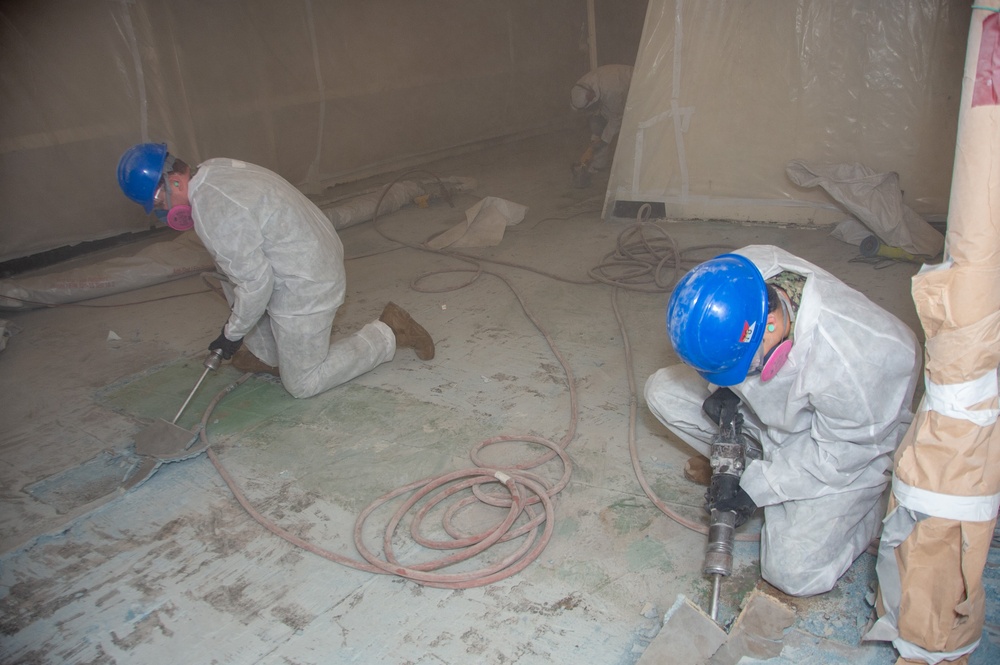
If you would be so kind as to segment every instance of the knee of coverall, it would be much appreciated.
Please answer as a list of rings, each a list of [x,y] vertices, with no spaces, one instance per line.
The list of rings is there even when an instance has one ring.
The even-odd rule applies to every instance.
[[[884,511],[880,488],[866,488],[860,490],[838,493],[807,500],[791,501],[765,507],[763,528],[761,534],[761,574],[764,579],[784,592],[794,596],[811,596],[829,591],[869,545],[877,533]]]
[[[689,402],[688,392],[678,374],[683,374],[680,364],[659,369],[648,377],[644,387],[644,398],[650,411],[664,424],[675,411],[674,407],[677,402]]]
[[[271,316],[271,328],[274,334],[279,358],[278,366],[281,380],[286,390],[295,398],[307,398],[323,392],[326,388],[316,374],[328,357],[330,350],[330,338],[335,311],[320,311],[308,315],[283,317]]]
[[[708,456],[710,452],[709,443],[714,434],[714,430],[708,418],[703,414],[701,406],[708,393],[708,387],[704,380],[691,368],[682,363],[659,370],[648,378],[644,390],[647,406],[656,418],[679,439],[702,455]]]
[[[310,386],[301,381],[286,380],[285,375],[280,369],[281,375],[282,383],[288,393],[297,399],[302,399],[311,397],[319,393]]]
[[[820,574],[823,571],[791,571],[780,565],[769,564],[762,555],[761,564],[761,577],[770,584],[786,594],[796,597],[807,597],[828,592],[834,587],[838,578],[831,581],[826,577]]]
[[[325,357],[318,352],[310,354],[282,353],[279,368],[280,377],[284,387],[294,398],[301,399],[311,397],[322,392],[328,388],[322,386],[317,374]],[[298,349],[303,352],[308,349],[308,345],[304,345]]]

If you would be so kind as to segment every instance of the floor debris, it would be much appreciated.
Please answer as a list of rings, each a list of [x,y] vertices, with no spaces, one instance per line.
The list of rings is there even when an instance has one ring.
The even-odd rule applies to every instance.
[[[736,665],[744,656],[763,661],[781,655],[785,630],[793,625],[796,617],[795,609],[757,588],[752,591],[744,601],[742,611],[736,619],[729,634],[696,605],[682,595],[678,596],[676,602],[665,614],[663,627],[639,660],[637,665],[661,665],[667,663],[684,663],[688,665]]]
[[[751,592],[745,601],[741,612],[734,624],[726,641],[707,663],[711,665],[736,665],[744,655],[761,660],[775,658],[782,653],[784,631],[794,623],[796,616],[794,608],[763,592],[758,588]]]

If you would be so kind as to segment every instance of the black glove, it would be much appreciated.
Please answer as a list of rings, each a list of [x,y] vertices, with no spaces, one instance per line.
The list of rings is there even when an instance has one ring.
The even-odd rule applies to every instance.
[[[243,344],[242,338],[235,341],[231,341],[225,337],[225,329],[223,328],[222,334],[211,343],[208,348],[210,351],[221,350],[223,360],[230,360]]]
[[[748,520],[757,508],[757,506],[748,494],[740,487],[734,496],[717,502],[710,507],[720,511],[733,511],[736,515],[736,519],[735,526],[739,527]]]
[[[740,398],[732,391],[726,387],[722,387],[713,392],[703,403],[702,407],[703,411],[711,420],[717,426],[724,407],[727,403],[740,403]]]

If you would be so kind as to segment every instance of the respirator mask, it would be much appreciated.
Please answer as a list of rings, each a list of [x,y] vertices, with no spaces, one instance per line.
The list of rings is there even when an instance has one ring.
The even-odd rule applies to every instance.
[[[765,355],[763,342],[759,347],[750,366],[748,375],[754,375],[759,374],[762,382],[768,382],[775,376],[785,363],[792,348],[793,344],[791,339],[786,338],[772,348]],[[789,305],[785,301],[784,296],[779,296],[781,307],[786,329],[790,331],[794,318]],[[769,330],[773,330],[773,325],[769,325]]]
[[[193,228],[192,210],[190,205],[172,205],[170,188],[168,183],[169,175],[174,159],[168,154],[167,159],[164,164],[164,173],[160,186],[154,195],[154,202],[157,206],[155,213],[158,220],[165,223],[171,228],[177,231],[186,231]],[[163,208],[158,207],[163,202]]]
[[[158,209],[154,211],[158,220],[166,224],[171,228],[178,231],[186,231],[193,228],[193,219],[191,213],[191,207],[187,205],[178,205],[172,207],[168,210],[162,210]]]

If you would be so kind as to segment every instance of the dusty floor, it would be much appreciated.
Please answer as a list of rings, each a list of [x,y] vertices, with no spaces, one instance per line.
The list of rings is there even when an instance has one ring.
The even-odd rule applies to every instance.
[[[663,515],[641,489],[629,453],[629,370],[639,392],[636,441],[644,475],[660,499],[690,519],[700,518],[702,489],[682,478],[688,448],[670,439],[642,404],[641,385],[655,369],[675,362],[663,329],[666,295],[618,289],[617,302],[632,353],[629,369],[609,285],[585,282],[629,224],[600,221],[604,193],[600,179],[587,191],[571,187],[568,165],[579,150],[579,137],[567,134],[525,140],[426,165],[437,175],[475,178],[477,187],[458,196],[455,207],[408,208],[341,231],[348,258],[348,300],[338,315],[337,334],[350,332],[377,316],[388,299],[405,307],[436,337],[437,357],[422,363],[410,350],[347,385],[308,400],[294,400],[270,377],[255,375],[219,402],[206,421],[214,452],[257,510],[292,534],[339,556],[361,561],[354,542],[355,521],[374,499],[412,482],[472,468],[469,451],[490,437],[540,437],[557,443],[569,434],[570,483],[554,497],[550,539],[536,559],[514,575],[485,586],[449,590],[343,566],[280,539],[257,523],[234,498],[206,454],[164,465],[146,482],[125,495],[114,489],[131,467],[133,438],[154,419],[171,419],[200,374],[204,350],[227,317],[227,306],[197,275],[76,306],[0,313],[16,332],[0,356],[0,484],[0,661],[11,663],[636,663],[680,593],[707,609],[710,587],[700,572],[705,538]],[[826,268],[920,331],[908,292],[914,265],[896,264],[883,269],[852,261],[858,250],[828,237],[827,230],[701,222],[661,223],[680,246],[777,244]],[[873,558],[864,554],[830,594],[791,600],[798,616],[775,663],[893,663],[891,647],[858,642],[872,611],[866,599],[874,582]],[[528,214],[495,248],[466,250],[488,272],[469,284],[471,263],[395,243],[418,244],[464,219],[463,210],[488,195],[528,205]],[[737,544],[735,574],[723,584],[721,621],[730,621],[758,580],[756,543]],[[227,364],[208,378],[177,424],[194,429],[214,396],[241,376]],[[991,588],[987,631],[972,663],[998,662],[997,555],[985,571]],[[487,463],[505,467],[540,453],[539,444],[503,442],[482,451]],[[479,505],[457,511],[455,520],[464,535],[480,531],[507,512]],[[407,534],[407,519],[389,538],[402,564],[412,567],[429,557]],[[375,510],[360,530],[368,546],[379,552],[395,504]],[[127,246],[73,261],[78,266],[135,251]],[[564,471],[556,459],[535,472],[555,483]],[[485,556],[494,561],[524,539],[498,545]],[[521,308],[518,298],[551,340],[557,354]],[[413,284],[417,276],[452,268],[467,272],[436,274]],[[389,180],[354,184],[357,192]],[[545,275],[504,264],[531,266]]]

